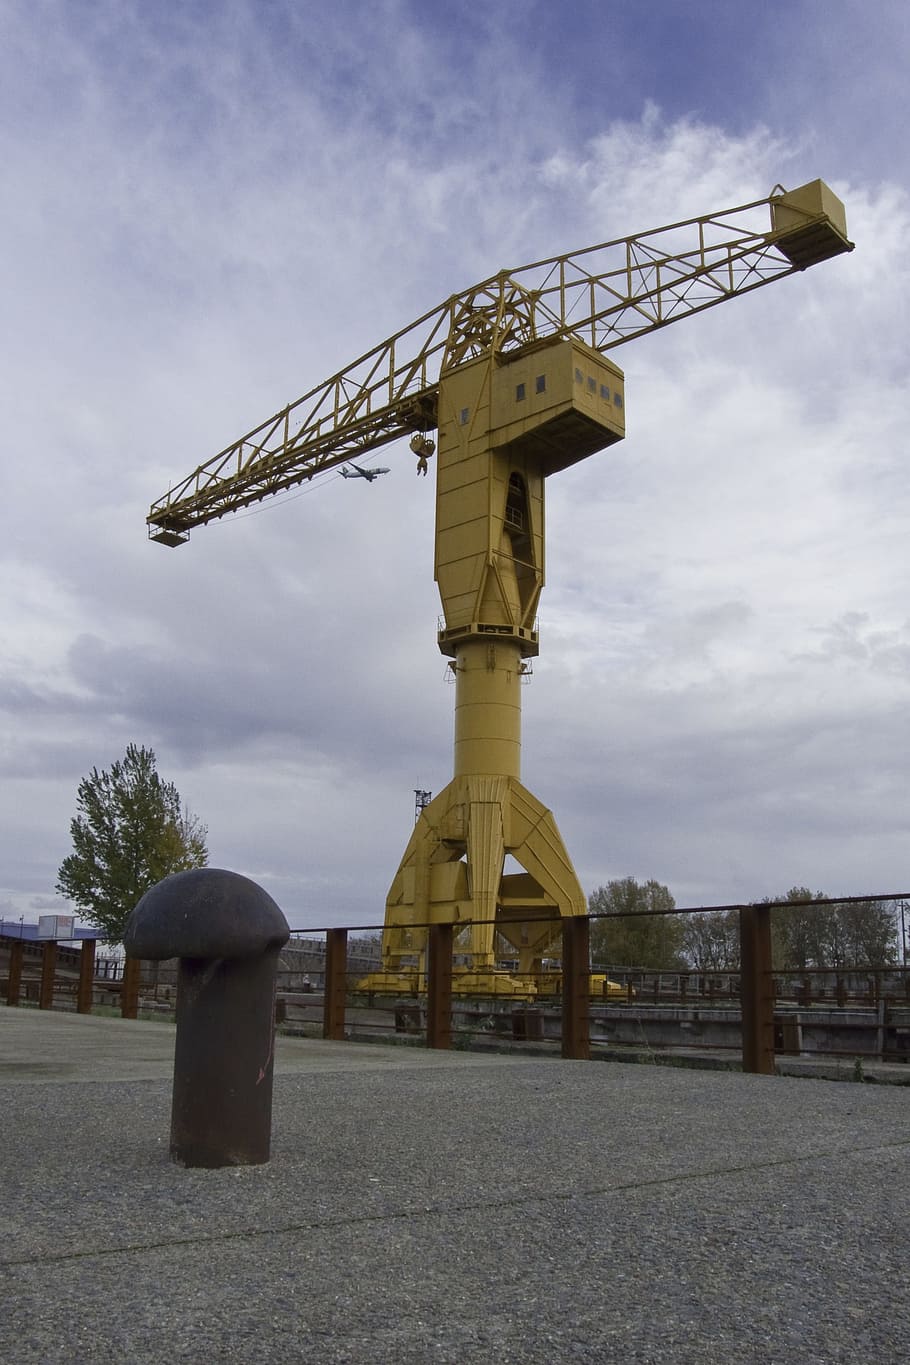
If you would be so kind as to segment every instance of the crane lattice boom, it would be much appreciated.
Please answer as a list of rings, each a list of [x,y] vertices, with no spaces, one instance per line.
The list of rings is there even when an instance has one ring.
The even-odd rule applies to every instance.
[[[507,355],[573,337],[600,353],[853,248],[847,237],[843,205],[820,180],[788,193],[778,187],[768,198],[498,273],[444,302],[225,448],[154,503],[147,518],[151,538],[169,546],[184,543],[191,528],[241,509],[408,434],[436,427],[439,376],[482,354]]]

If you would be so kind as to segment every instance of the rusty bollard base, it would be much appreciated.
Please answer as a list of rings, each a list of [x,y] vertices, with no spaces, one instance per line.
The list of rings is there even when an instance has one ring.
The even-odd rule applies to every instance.
[[[172,1159],[183,1166],[208,1168],[265,1163],[270,1154],[274,1048],[274,1003],[278,953],[290,935],[286,919],[272,898],[253,881],[226,870],[202,868],[169,876],[148,891],[128,920],[123,944],[128,956],[152,959],[179,958],[176,1037],[170,1149]]]

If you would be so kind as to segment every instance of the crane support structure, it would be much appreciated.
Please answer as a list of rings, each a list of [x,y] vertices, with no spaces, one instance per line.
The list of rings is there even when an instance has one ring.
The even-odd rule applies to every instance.
[[[435,573],[445,614],[437,641],[455,676],[455,756],[452,782],[421,810],[387,899],[383,955],[388,970],[422,963],[428,923],[451,923],[459,929],[458,944],[478,972],[494,968],[496,933],[512,945],[522,971],[535,971],[554,937],[553,916],[584,915],[587,901],[550,811],[520,783],[521,686],[538,646],[536,615],[544,578],[544,488],[546,478],[624,438],[625,378],[608,353],[631,340],[850,250],[843,205],[823,181],[817,180],[790,192],[779,187],[762,200],[502,272],[449,299],[227,447],[153,504],[147,519],[151,539],[171,547],[185,543],[192,528],[249,506],[400,438],[437,430]],[[508,854],[522,870],[504,872]],[[417,441],[418,453],[432,451],[432,443]]]

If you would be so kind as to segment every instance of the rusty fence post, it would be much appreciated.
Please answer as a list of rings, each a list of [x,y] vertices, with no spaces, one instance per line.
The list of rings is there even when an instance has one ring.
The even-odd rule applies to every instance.
[[[57,943],[52,940],[48,940],[43,944],[41,975],[39,997],[39,1008],[43,1010],[52,1010],[53,1002],[57,952]]]
[[[121,1018],[133,1020],[138,1019],[139,989],[141,970],[141,959],[128,956],[124,961],[124,968],[121,983]]]
[[[91,1014],[93,999],[96,939],[84,939],[81,945],[79,978],[77,990],[77,1012],[81,1014]]]
[[[746,1073],[775,1075],[774,1038],[774,995],[772,969],[770,908],[765,906],[751,906],[740,909],[742,1070]]]
[[[429,927],[428,934],[427,1028],[426,1035],[427,1048],[450,1049],[452,1045],[451,1007],[452,997],[453,924],[436,924]]]
[[[330,1040],[345,1040],[345,1011],[347,960],[347,929],[328,929],[326,935],[325,982],[323,1008],[323,1038]]]
[[[562,973],[563,983],[562,1018],[562,1054],[563,1058],[586,1060],[590,1059],[589,1018],[590,964],[589,955],[589,922],[587,916],[568,916],[562,922]]]
[[[20,998],[24,949],[24,942],[20,939],[10,943],[9,966],[9,972],[7,988],[7,998],[6,1002],[8,1006],[18,1006]]]

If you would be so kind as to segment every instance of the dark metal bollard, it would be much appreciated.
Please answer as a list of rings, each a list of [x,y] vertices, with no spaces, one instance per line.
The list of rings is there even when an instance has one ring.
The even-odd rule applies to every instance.
[[[260,886],[239,874],[219,869],[200,868],[169,876],[148,891],[128,919],[123,943],[128,957],[151,959],[179,958],[174,1077],[170,1145],[171,1160],[188,1167],[216,1167],[267,1163],[270,1153],[274,1049],[274,1016],[278,951],[289,938],[289,927],[279,907]]]

